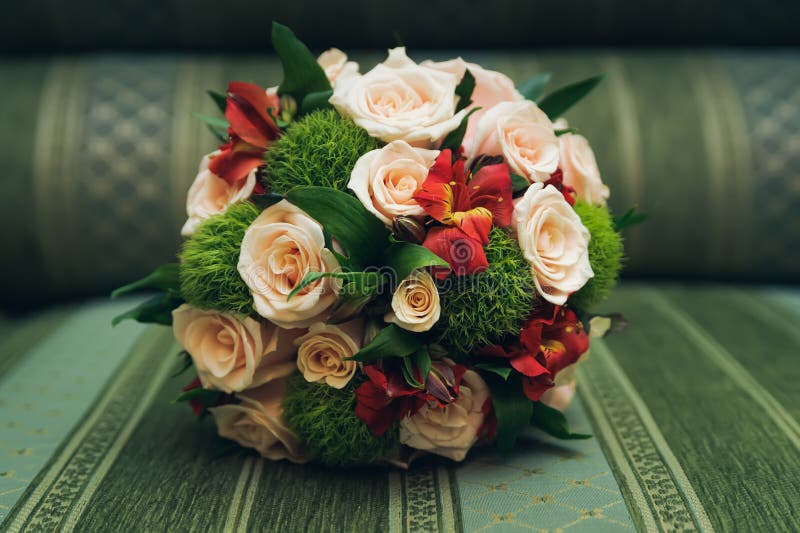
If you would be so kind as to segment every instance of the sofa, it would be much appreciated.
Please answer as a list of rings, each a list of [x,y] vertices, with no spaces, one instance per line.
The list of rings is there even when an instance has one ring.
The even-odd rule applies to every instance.
[[[170,2],[124,1],[112,6],[89,0],[62,5],[38,0],[20,6],[0,23],[0,152],[2,156],[0,228],[0,528],[6,530],[235,531],[798,531],[800,525],[800,203],[800,63],[797,3],[651,2],[495,3],[411,2],[389,17],[383,4],[349,1],[338,3]],[[605,82],[566,116],[591,141],[617,214],[634,206],[650,215],[645,224],[625,230],[626,262],[620,285],[597,312],[621,312],[630,323],[624,333],[597,340],[577,372],[578,396],[566,413],[574,430],[593,434],[591,440],[559,442],[531,429],[515,452],[506,456],[478,450],[461,463],[423,460],[407,471],[375,467],[344,471],[270,462],[226,448],[209,421],[199,423],[172,401],[186,382],[169,329],[126,322],[112,329],[111,318],[136,302],[136,298],[108,300],[110,290],[174,258],[185,216],[185,197],[201,156],[215,146],[214,138],[190,112],[215,113],[205,89],[222,90],[231,79],[274,85],[281,80],[280,62],[269,52],[269,20],[286,22],[316,51],[332,44],[344,48],[365,68],[383,59],[383,49],[402,41],[414,58],[461,56],[506,73],[519,83],[536,72],[552,71],[554,86],[606,72]],[[533,32],[537,20],[554,21]]]

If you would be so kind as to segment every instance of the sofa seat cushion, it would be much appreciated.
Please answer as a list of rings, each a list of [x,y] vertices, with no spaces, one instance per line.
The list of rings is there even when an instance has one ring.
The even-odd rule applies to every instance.
[[[461,464],[424,460],[406,472],[377,467],[343,471],[265,461],[244,450],[233,450],[217,437],[211,420],[195,422],[185,405],[169,403],[191,376],[173,376],[181,364],[169,328],[124,323],[112,330],[109,319],[132,301],[97,301],[0,322],[0,528],[9,530],[102,529],[113,523],[119,530],[208,530],[237,529],[365,531],[497,531],[568,528],[578,531],[609,531],[695,529],[762,531],[800,528],[795,506],[800,499],[800,363],[800,288],[789,288],[629,283],[618,289],[605,307],[623,312],[631,323],[625,333],[597,340],[578,371],[578,399],[567,411],[574,430],[595,435],[590,441],[558,442],[531,430],[507,458],[477,449]]]

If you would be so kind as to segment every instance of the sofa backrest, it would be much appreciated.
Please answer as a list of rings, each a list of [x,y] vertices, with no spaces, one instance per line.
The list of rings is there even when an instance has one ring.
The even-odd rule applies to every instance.
[[[230,78],[273,85],[280,81],[280,64],[272,57],[219,57],[100,55],[49,60],[0,59],[0,85],[5,89],[0,102],[0,152],[2,156],[0,230],[3,260],[0,266],[0,289],[4,302],[16,305],[79,294],[100,293],[142,275],[160,263],[174,260],[185,212],[185,196],[202,155],[215,149],[215,140],[189,112],[216,113],[206,88],[222,90]],[[626,233],[627,276],[783,282],[800,282],[800,143],[800,56],[797,52],[737,53],[587,52],[532,53],[472,53],[465,57],[505,72],[520,82],[536,72],[553,71],[555,86],[607,71],[607,82],[567,114],[571,125],[580,129],[594,146],[603,176],[612,189],[611,206],[617,214],[634,205],[652,214],[650,221]],[[367,67],[381,56],[371,55],[360,58]]]

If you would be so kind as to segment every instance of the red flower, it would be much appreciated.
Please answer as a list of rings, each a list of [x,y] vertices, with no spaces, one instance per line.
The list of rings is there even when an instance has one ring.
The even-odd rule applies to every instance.
[[[386,360],[376,364],[364,366],[364,371],[369,379],[358,387],[355,392],[357,400],[355,411],[356,416],[366,423],[375,436],[381,436],[397,421],[417,411],[428,402],[434,402],[442,407],[457,397],[461,381],[467,369],[459,364],[451,366],[445,363],[436,362],[432,363],[432,368],[425,380],[425,388],[421,389],[413,387],[407,382],[399,368],[400,360]],[[419,371],[415,369],[415,379],[422,381]]]
[[[575,189],[572,187],[563,183],[563,171],[558,167],[555,172],[551,174],[549,179],[544,184],[544,186],[553,185],[564,197],[571,207],[573,206],[576,200],[575,195]]]
[[[200,400],[196,397],[189,400],[188,403],[192,410],[195,416],[200,416],[206,408],[204,406]],[[182,388],[182,392],[187,392],[201,387],[201,383],[199,377],[197,377],[191,382],[187,385]]]
[[[228,121],[230,140],[220,147],[221,152],[212,159],[209,165],[211,171],[231,184],[245,179],[252,170],[262,165],[264,153],[269,146],[280,134],[280,130],[268,113],[268,108],[277,113],[279,102],[277,95],[268,95],[264,89],[256,85],[242,82],[231,82],[229,85],[225,115]]]
[[[481,355],[507,358],[514,369],[523,375],[523,390],[527,397],[533,401],[538,401],[544,392],[553,386],[556,375],[564,368],[576,362],[589,346],[589,338],[576,314],[569,308],[549,305],[543,312],[530,319],[522,329],[519,339],[507,347],[489,346],[480,351]]]
[[[500,227],[510,225],[513,210],[510,174],[508,166],[504,163],[483,166],[469,177],[462,157],[453,162],[451,150],[447,149],[441,152],[419,191],[413,197],[428,214],[443,225],[434,228],[429,232],[423,245],[447,261],[456,275],[462,275],[476,273],[488,267],[482,246],[488,244],[488,235],[493,224]],[[448,274],[439,270],[436,277],[443,278]]]

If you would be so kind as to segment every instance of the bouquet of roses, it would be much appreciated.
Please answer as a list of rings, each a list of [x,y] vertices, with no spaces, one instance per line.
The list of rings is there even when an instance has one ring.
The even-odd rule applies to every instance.
[[[332,49],[315,58],[288,28],[274,23],[271,37],[285,74],[281,85],[267,89],[248,83],[230,82],[226,94],[210,92],[225,119],[198,115],[220,139],[221,147],[204,157],[187,199],[188,217],[178,263],[164,265],[145,278],[115,291],[115,295],[154,289],[159,293],[119,318],[172,325],[185,365],[197,375],[177,399],[189,403],[197,416],[212,414],[220,434],[271,459],[318,460],[326,464],[403,463],[426,451],[460,461],[476,443],[512,449],[520,431],[532,424],[560,438],[586,438],[571,432],[561,411],[575,394],[571,370],[588,348],[590,334],[603,335],[613,319],[587,314],[591,306],[606,297],[618,276],[623,251],[619,228],[638,218],[632,211],[614,220],[605,205],[608,194],[587,141],[558,117],[600,81],[597,76],[542,96],[550,75],[540,74],[517,88],[507,76],[458,59],[416,64],[401,47],[390,50],[386,60],[363,75],[341,50]]]

